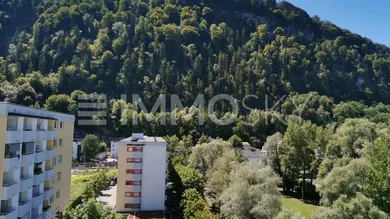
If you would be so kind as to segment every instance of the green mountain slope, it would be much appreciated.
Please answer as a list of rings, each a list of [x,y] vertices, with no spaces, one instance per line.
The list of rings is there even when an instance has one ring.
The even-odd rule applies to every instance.
[[[35,104],[42,106],[46,98],[53,94],[69,94],[76,89],[92,92],[105,93],[118,99],[121,93],[130,94],[137,93],[152,101],[161,93],[179,93],[186,105],[190,105],[199,93],[204,93],[209,97],[219,93],[228,93],[239,99],[249,94],[261,96],[266,94],[274,98],[293,93],[306,93],[312,91],[331,97],[336,101],[353,100],[363,100],[367,103],[389,102],[390,62],[390,50],[386,47],[339,28],[331,23],[320,21],[318,17],[309,17],[307,13],[287,2],[278,3],[274,0],[133,0],[47,0],[36,9],[39,16],[31,28],[21,33],[9,47],[8,54],[0,60],[1,85],[0,98],[28,105]],[[261,108],[262,103],[252,103]],[[3,27],[2,33],[7,32]]]

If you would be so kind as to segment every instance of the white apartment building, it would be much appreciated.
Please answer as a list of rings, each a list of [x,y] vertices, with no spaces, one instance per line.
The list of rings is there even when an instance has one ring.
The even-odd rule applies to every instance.
[[[118,157],[118,168],[117,191],[116,212],[125,213],[139,211],[160,211],[165,210],[166,192],[166,185],[167,151],[167,143],[162,137],[148,137],[140,133],[138,134],[133,134],[132,137],[117,142],[119,150]]]
[[[113,158],[118,159],[118,158],[119,146],[118,148],[119,143],[117,142],[111,141],[110,157]]]
[[[55,218],[56,213],[63,210],[69,201],[71,160],[71,147],[73,136],[74,116],[53,112],[29,108],[23,106],[0,102],[0,181],[2,184],[0,187],[0,219],[50,219]]]
[[[72,159],[75,163],[75,161],[80,161],[81,154],[81,150],[82,142],[76,141],[77,142],[73,142],[72,155]]]

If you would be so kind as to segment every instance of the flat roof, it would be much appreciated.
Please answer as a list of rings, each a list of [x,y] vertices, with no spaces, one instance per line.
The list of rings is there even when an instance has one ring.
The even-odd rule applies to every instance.
[[[134,140],[133,139],[132,137],[129,137],[121,140],[121,142],[166,142],[165,139],[164,139],[161,137],[145,136],[144,135],[142,139],[138,139]]]
[[[44,119],[49,119],[74,122],[76,120],[75,119],[74,115],[68,114],[42,109],[32,108],[27,106],[16,104],[5,102],[0,102],[0,115],[27,117],[37,118]]]

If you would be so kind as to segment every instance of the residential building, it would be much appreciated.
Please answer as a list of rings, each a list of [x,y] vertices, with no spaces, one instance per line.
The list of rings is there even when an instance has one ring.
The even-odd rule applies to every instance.
[[[0,102],[0,180],[3,184],[0,188],[0,196],[1,200],[0,209],[0,219],[50,219],[55,218],[56,212],[63,211],[69,201],[71,168],[72,147],[74,124],[74,116],[65,114],[30,108],[18,105]]]
[[[118,159],[118,149],[119,149],[118,147],[119,143],[117,142],[111,141],[110,157],[113,158]]]
[[[122,213],[144,211],[160,211],[165,210],[165,203],[166,197],[165,193],[166,189],[167,143],[162,137],[148,137],[140,133],[138,134],[133,134],[132,137],[117,142],[119,151],[118,155],[118,169],[117,190],[116,211]]]
[[[74,142],[73,143],[72,156],[72,160],[75,162],[79,162],[81,161],[80,157],[81,159],[81,152],[82,142],[76,141]]]

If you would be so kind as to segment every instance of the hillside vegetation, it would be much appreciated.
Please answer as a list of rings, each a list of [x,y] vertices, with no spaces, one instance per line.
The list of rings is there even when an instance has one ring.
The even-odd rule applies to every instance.
[[[115,98],[119,98],[119,94],[141,94],[149,105],[161,93],[178,93],[188,107],[199,93],[205,93],[208,98],[218,93],[229,93],[239,100],[250,93],[259,96],[269,95],[275,99],[285,94],[315,92],[332,98],[336,101],[361,100],[369,104],[379,102],[389,102],[388,96],[390,75],[390,49],[368,40],[316,17],[310,18],[306,12],[285,1],[278,3],[274,0],[211,0],[207,1],[193,0],[48,0],[34,7],[37,18],[33,26],[24,30],[9,47],[7,55],[0,59],[0,99],[23,104],[42,106],[49,96],[55,94],[69,94],[77,88],[86,92],[106,93]],[[19,1],[1,1],[0,10],[27,10],[31,5],[24,5]],[[14,32],[15,25],[9,25],[2,15],[2,34]],[[263,101],[255,101],[254,106],[263,107]]]

